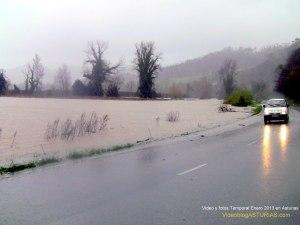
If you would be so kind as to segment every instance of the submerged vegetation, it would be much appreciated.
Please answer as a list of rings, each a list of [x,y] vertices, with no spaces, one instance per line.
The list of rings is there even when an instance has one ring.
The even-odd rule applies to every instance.
[[[180,120],[180,113],[177,111],[172,111],[168,113],[166,117],[166,120],[169,122],[176,122]]]
[[[56,140],[58,137],[62,140],[72,140],[76,137],[87,135],[90,135],[94,133],[98,133],[102,131],[106,128],[109,118],[107,114],[103,115],[102,117],[98,115],[94,112],[90,114],[86,115],[86,113],[82,113],[79,119],[78,119],[74,121],[70,119],[69,118],[64,121],[60,122],[60,119],[57,119],[53,121],[54,122],[48,124],[45,133],[45,138],[47,141]]]
[[[223,104],[218,107],[218,112],[237,112],[231,107],[229,106],[231,105]]]

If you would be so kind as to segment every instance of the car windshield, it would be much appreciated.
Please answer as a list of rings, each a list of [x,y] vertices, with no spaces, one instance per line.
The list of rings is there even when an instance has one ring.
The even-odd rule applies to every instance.
[[[270,107],[286,107],[287,105],[286,106],[286,101],[284,100],[270,100],[268,101],[267,102],[267,106]]]

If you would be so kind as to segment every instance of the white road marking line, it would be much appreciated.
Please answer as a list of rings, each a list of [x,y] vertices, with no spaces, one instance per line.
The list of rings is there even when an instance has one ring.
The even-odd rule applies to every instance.
[[[257,143],[260,139],[259,138],[255,140],[247,144],[247,145],[251,145]]]
[[[178,175],[180,176],[188,173],[198,169],[207,165],[207,163],[203,164],[202,164],[198,166],[191,169],[185,171],[177,174]]]

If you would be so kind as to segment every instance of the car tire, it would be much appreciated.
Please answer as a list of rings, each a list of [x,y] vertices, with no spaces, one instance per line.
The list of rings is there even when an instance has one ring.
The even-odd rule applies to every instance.
[[[264,123],[265,125],[269,123],[268,122],[267,118],[264,117]]]
[[[284,122],[286,123],[284,124],[288,124],[289,122],[289,117],[285,118]]]

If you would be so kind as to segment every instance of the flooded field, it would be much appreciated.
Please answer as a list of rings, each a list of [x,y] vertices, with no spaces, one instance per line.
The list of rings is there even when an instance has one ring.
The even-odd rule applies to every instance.
[[[55,154],[65,154],[72,151],[100,147],[105,147],[120,144],[133,143],[150,138],[154,139],[168,137],[175,135],[179,135],[185,132],[203,130],[220,125],[227,124],[250,115],[241,108],[238,112],[224,113],[219,113],[217,108],[222,102],[216,99],[206,100],[179,100],[157,101],[109,100],[81,99],[62,99],[40,98],[22,98],[0,97],[0,161],[18,160]],[[76,137],[72,140],[46,140],[45,135],[47,125],[56,119],[65,120],[69,118],[73,120],[78,119],[83,112],[88,113],[95,112],[100,116],[107,114],[109,118],[108,124],[104,131],[94,134]],[[179,117],[179,121],[175,122],[169,122],[166,118],[171,111],[178,112]]]

